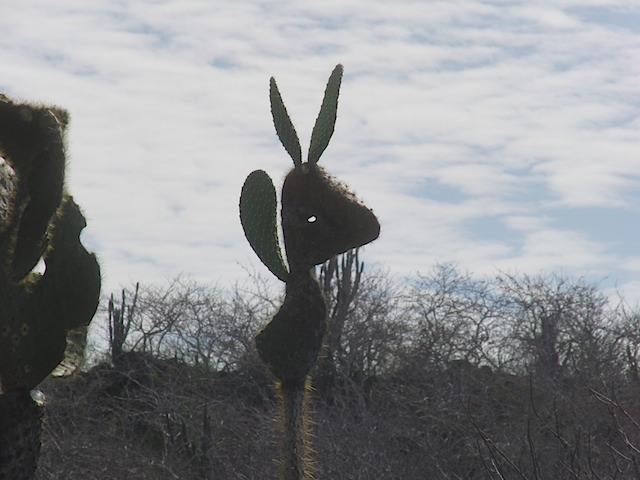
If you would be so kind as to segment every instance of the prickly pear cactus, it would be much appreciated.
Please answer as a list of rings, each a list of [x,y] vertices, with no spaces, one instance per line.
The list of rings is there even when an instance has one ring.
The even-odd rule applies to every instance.
[[[63,136],[68,119],[64,110],[14,102],[4,95],[0,95],[0,155],[5,161],[4,172],[12,176],[1,193],[6,210],[3,223],[0,227],[0,479],[31,479],[36,469],[40,444],[40,423],[42,411],[32,391],[48,374],[68,375],[77,367],[85,344],[87,327],[97,308],[100,290],[99,266],[94,255],[87,252],[80,242],[80,234],[86,223],[77,205],[64,189],[65,155]],[[32,270],[42,258],[45,266],[45,273],[36,273]]]
[[[347,187],[330,176],[318,163],[334,132],[343,67],[338,64],[329,78],[320,111],[312,132],[307,162],[303,163],[299,139],[274,79],[270,80],[270,97],[273,119],[277,134],[295,166],[285,177],[281,195],[281,221],[288,269],[283,259],[278,235],[276,190],[268,174],[261,170],[253,171],[245,181],[240,198],[240,217],[246,238],[260,259],[275,276],[286,283],[286,295],[283,304],[272,320],[256,336],[256,347],[261,358],[278,380],[278,388],[282,399],[284,428],[281,463],[283,467],[282,478],[294,480],[312,477],[308,460],[309,449],[305,408],[309,374],[320,352],[326,328],[326,304],[319,285],[315,277],[313,267],[339,254],[366,244],[376,239],[380,231],[380,226],[373,212],[359,201]]]

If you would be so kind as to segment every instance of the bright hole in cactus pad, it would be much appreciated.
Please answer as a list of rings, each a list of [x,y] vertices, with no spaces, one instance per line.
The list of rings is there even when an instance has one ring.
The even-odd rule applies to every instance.
[[[314,215],[310,216],[309,216],[307,220],[309,224],[310,223],[313,223],[317,221],[317,217]]]
[[[46,264],[43,258],[41,257],[36,265],[32,270],[33,273],[44,274],[46,270]]]

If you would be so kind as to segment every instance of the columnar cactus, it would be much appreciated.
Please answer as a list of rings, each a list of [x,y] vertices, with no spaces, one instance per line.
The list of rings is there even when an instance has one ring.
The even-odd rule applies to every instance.
[[[339,64],[329,78],[321,108],[312,133],[307,162],[303,163],[298,136],[285,107],[274,78],[270,82],[270,95],[272,114],[277,134],[293,161],[294,167],[285,178],[281,196],[281,218],[288,269],[283,259],[278,238],[276,192],[270,177],[262,170],[253,171],[245,181],[240,198],[240,216],[245,235],[257,255],[275,276],[286,283],[286,295],[283,304],[272,320],[256,336],[256,347],[261,358],[278,380],[277,387],[282,400],[284,428],[282,451],[282,479],[293,480],[312,477],[308,460],[309,451],[305,409],[309,381],[308,377],[321,349],[326,328],[326,307],[324,298],[314,273],[314,267],[337,255],[375,240],[379,236],[380,226],[373,212],[356,199],[346,186],[331,177],[317,164],[334,131],[339,93],[343,70]]]
[[[0,95],[0,155],[9,167],[4,170],[13,174],[2,196],[7,209],[4,222],[0,227],[0,479],[31,479],[37,465],[40,443],[40,419],[42,412],[30,391],[55,370],[56,375],[69,375],[77,366],[85,345],[87,327],[97,308],[100,290],[100,272],[95,256],[86,251],[78,238],[86,223],[75,202],[64,190],[65,155],[63,134],[69,118],[64,110],[14,102],[4,95]],[[46,269],[43,274],[32,271],[42,258]]]

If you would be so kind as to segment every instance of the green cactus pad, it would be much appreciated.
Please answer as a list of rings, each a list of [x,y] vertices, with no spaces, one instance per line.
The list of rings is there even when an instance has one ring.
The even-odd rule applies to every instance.
[[[240,200],[240,217],[245,235],[251,246],[265,266],[282,281],[286,281],[289,274],[283,260],[278,238],[277,221],[277,201],[275,188],[271,179],[267,173],[261,170],[256,170],[248,176],[242,188]]]
[[[277,134],[284,147],[291,157],[296,166],[302,164],[302,157],[301,148],[298,136],[294,126],[289,116],[276,83],[275,79],[271,76],[270,83],[270,99],[272,115]]]
[[[339,63],[334,69],[329,79],[326,87],[322,104],[312,132],[308,156],[308,163],[317,163],[320,157],[326,148],[333,134],[337,117],[337,112],[338,100],[343,72],[343,66]]]

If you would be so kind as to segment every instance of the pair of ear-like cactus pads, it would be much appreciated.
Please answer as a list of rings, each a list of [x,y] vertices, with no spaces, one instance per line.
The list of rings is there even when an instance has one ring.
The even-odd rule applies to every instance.
[[[302,163],[299,139],[283,102],[275,80],[271,77],[270,86],[271,108],[276,131],[283,145],[293,160],[294,167],[285,177],[281,198],[281,219],[288,269],[283,259],[278,237],[276,192],[271,178],[262,169],[251,172],[243,186],[240,201],[240,216],[245,235],[257,255],[273,274],[286,283],[286,295],[283,305],[273,319],[256,337],[256,346],[262,359],[281,382],[304,382],[319,353],[325,331],[326,309],[324,298],[311,269],[334,256],[369,243],[379,236],[380,226],[373,212],[361,203],[344,185],[328,175],[317,163],[328,144],[334,130],[343,66],[338,64],[329,78],[320,111],[312,133],[307,162]]]

